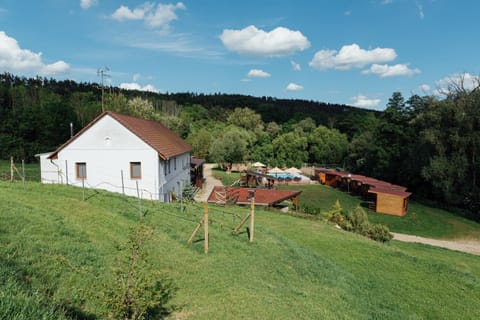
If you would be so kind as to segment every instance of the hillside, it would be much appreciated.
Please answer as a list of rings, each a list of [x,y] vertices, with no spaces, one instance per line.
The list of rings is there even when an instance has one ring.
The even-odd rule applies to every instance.
[[[393,242],[385,245],[339,230],[328,224],[262,210],[256,212],[255,243],[248,243],[245,232],[235,237],[229,230],[246,212],[243,208],[211,209],[210,250],[208,255],[203,254],[203,243],[200,236],[189,246],[187,240],[202,214],[202,207],[188,206],[182,212],[179,204],[166,204],[143,201],[141,205],[147,223],[156,228],[156,233],[149,244],[151,268],[167,272],[179,289],[173,302],[182,308],[174,316],[183,319],[310,319],[329,318],[362,319],[380,318],[385,319],[416,318],[477,319],[480,314],[480,257],[422,245]],[[0,318],[17,319],[41,318],[92,319],[103,318],[107,312],[102,302],[102,290],[111,278],[111,271],[119,254],[117,247],[125,244],[128,230],[138,222],[138,200],[110,193],[87,190],[87,201],[82,201],[82,192],[79,188],[28,183],[25,191],[20,183],[0,182],[0,256],[2,260],[0,290]]]

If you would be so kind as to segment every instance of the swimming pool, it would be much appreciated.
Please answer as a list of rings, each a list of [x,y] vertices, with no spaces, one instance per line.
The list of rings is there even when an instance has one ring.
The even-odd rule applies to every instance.
[[[287,173],[280,173],[274,174],[276,173],[269,173],[271,174],[267,174],[270,176],[278,179],[278,178],[282,179],[286,179],[289,178],[293,180],[295,176],[292,175]]]

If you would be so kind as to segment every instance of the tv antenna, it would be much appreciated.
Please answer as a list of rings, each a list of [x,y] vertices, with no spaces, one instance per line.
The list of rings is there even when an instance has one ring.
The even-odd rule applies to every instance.
[[[101,89],[102,97],[101,95],[102,101],[102,112],[104,112],[104,78],[111,76],[107,73],[111,70],[106,66],[104,68],[100,69],[97,70],[97,76],[100,76],[101,78]]]

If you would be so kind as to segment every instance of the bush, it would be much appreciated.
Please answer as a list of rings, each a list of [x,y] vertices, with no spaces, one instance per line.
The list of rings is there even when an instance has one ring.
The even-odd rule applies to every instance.
[[[169,302],[177,290],[170,279],[155,269],[152,270],[147,260],[148,254],[148,250],[145,245],[148,240],[153,236],[154,229],[147,226],[141,221],[138,226],[134,227],[129,235],[127,246],[122,250],[123,254],[118,261],[118,266],[112,271],[116,281],[108,286],[105,295],[105,303],[108,310],[110,310],[108,317],[112,319],[161,319],[168,315],[175,310],[175,306],[170,305]]]
[[[389,232],[389,228],[387,226],[380,224],[372,224],[367,236],[368,237],[376,241],[382,242],[386,242],[390,241],[393,237],[393,235]]]
[[[347,214],[343,214],[342,208],[338,200],[337,200],[331,210],[324,214],[324,216],[328,221],[336,223],[339,226],[344,230],[357,233],[379,242],[386,242],[392,239],[393,237],[390,233],[387,226],[379,224],[372,224],[368,221],[368,217],[365,211],[359,206],[358,206],[352,211]]]
[[[357,206],[353,211],[349,212],[348,216],[347,217],[348,219],[351,223],[353,231],[360,234],[365,235],[368,233],[371,228],[366,212],[359,206]]]
[[[194,200],[195,193],[195,189],[193,185],[189,183],[185,184],[184,188],[182,191],[182,197],[184,201],[191,202]]]

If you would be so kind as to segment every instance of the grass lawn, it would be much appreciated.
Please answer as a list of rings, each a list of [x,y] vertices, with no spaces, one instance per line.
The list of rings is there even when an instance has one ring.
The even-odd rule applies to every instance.
[[[240,177],[240,173],[236,172],[232,172],[228,173],[225,171],[217,167],[212,169],[212,175],[223,183],[224,186],[230,186],[236,182]],[[238,186],[238,185],[239,184],[235,185]]]
[[[444,210],[426,206],[414,201],[410,201],[408,213],[403,217],[388,215],[367,211],[369,219],[372,222],[387,225],[391,231],[428,237],[442,239],[450,239],[459,238],[480,240],[480,224],[453,214]],[[337,199],[338,199],[344,210],[349,211],[362,203],[361,199],[350,195],[337,189],[322,185],[317,184],[315,185],[299,185],[285,187],[285,188],[299,190],[303,191],[300,197],[300,204],[312,208],[316,208],[321,212],[330,210]]]
[[[202,216],[203,208],[197,205],[187,205],[182,212],[180,204],[167,204],[141,201],[146,222],[157,229],[149,244],[149,268],[168,273],[179,289],[173,302],[182,308],[171,318],[190,319],[478,319],[480,315],[480,257],[423,245],[393,242],[381,244],[357,235],[339,230],[326,223],[258,209],[256,213],[255,241],[249,244],[245,231],[234,237],[230,230],[247,212],[247,208],[229,207],[210,207],[210,252],[204,255],[202,236],[198,235],[190,246],[186,241]],[[88,190],[88,199],[83,202],[81,188],[30,183],[26,192],[20,183],[0,182],[0,319],[102,319],[107,313],[102,293],[112,277],[112,269],[119,254],[117,247],[125,244],[130,228],[138,222],[137,200],[102,191]]]
[[[25,163],[24,167],[25,171],[26,181],[40,181],[40,163]],[[10,161],[4,160],[0,160],[0,180],[10,180],[10,176],[11,172],[10,167]],[[20,174],[22,174],[22,165],[21,161],[19,162],[15,162],[14,164]],[[15,180],[21,180],[20,176],[15,172],[14,175]]]

